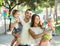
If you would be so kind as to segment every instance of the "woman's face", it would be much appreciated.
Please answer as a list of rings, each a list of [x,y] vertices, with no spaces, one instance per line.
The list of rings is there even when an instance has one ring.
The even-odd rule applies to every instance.
[[[14,15],[15,18],[18,18],[20,14],[20,12],[16,12]]]
[[[40,20],[40,18],[41,17],[37,16],[36,15],[34,23],[39,24]]]

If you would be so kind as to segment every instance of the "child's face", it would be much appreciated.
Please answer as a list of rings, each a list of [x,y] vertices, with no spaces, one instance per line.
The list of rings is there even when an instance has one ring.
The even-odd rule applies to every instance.
[[[20,14],[20,12],[16,12],[14,15],[15,18],[18,18]]]

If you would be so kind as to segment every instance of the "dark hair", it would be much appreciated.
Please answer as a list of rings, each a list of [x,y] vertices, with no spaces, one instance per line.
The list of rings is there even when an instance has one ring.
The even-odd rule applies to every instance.
[[[26,12],[29,11],[33,11],[31,9],[27,9]]]
[[[40,17],[36,14],[33,14],[32,16],[31,23],[31,27],[35,26],[34,25],[34,21],[36,16]]]
[[[38,16],[40,19],[40,16],[36,14],[33,14],[31,20],[31,27],[34,27],[34,21],[36,16]],[[38,26],[42,28],[42,25],[40,25],[40,21],[38,25]]]
[[[18,10],[16,10],[16,9],[12,11],[12,13],[13,17],[15,13],[20,11]]]

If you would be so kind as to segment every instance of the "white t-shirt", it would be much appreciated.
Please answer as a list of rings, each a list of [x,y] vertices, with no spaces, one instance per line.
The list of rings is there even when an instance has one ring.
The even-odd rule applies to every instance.
[[[30,28],[36,35],[42,33],[44,31],[39,27],[32,27]],[[40,43],[41,38],[35,39],[31,36],[30,39],[32,45],[38,45],[36,44]]]
[[[21,20],[23,27],[21,34],[21,38],[20,36],[21,40],[21,44],[26,45],[26,44],[30,45],[30,35],[29,34],[30,22],[26,22],[23,20],[22,22]]]

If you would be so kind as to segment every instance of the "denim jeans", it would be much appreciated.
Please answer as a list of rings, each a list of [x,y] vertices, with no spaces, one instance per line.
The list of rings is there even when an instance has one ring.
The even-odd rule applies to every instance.
[[[29,45],[18,45],[21,46],[31,46]]]

